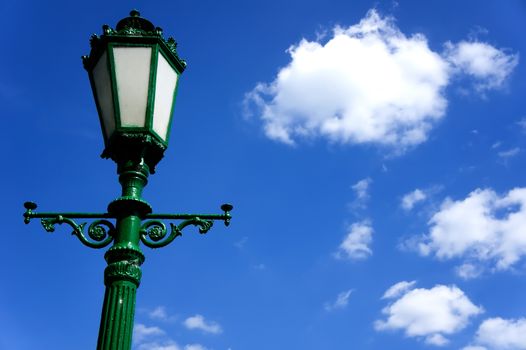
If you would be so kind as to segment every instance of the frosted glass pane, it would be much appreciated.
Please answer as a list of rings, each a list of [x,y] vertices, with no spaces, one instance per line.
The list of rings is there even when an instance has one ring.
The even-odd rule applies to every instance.
[[[106,139],[109,138],[115,129],[115,123],[113,101],[113,97],[107,59],[107,52],[105,51],[94,68],[93,71],[93,77],[95,88],[96,97],[101,111],[101,116],[104,126]]]
[[[127,127],[131,126],[140,127],[144,127],[146,120],[146,111],[148,95],[148,90],[152,49],[149,47],[114,47],[113,51],[114,55],[115,66],[121,125]]]
[[[171,116],[171,112],[175,90],[177,82],[178,76],[176,72],[161,54],[159,54],[158,58],[156,82],[156,91],[153,118],[153,130],[166,141],[168,131],[169,123]]]

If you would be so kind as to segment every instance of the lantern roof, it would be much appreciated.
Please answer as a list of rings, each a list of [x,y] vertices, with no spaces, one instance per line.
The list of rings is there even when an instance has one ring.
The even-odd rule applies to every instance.
[[[173,37],[169,37],[164,40],[162,28],[154,26],[152,22],[140,16],[140,12],[134,9],[130,12],[130,16],[124,18],[119,21],[114,29],[106,24],[102,26],[103,32],[101,36],[93,34],[90,39],[91,52],[89,56],[82,56],[83,63],[86,70],[90,70],[96,62],[106,43],[111,41],[122,42],[130,42],[137,41],[141,42],[153,40],[165,48],[165,52],[169,55],[172,61],[176,66],[180,74],[186,69],[186,61],[179,57],[177,51],[177,43]]]
[[[119,31],[132,28],[138,30],[144,31],[146,32],[150,32],[155,30],[155,26],[148,20],[140,16],[140,12],[134,9],[130,12],[130,16],[122,19],[117,23],[116,30]]]

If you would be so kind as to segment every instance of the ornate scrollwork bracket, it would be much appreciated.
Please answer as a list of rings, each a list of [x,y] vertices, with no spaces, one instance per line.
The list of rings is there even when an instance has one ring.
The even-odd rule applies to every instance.
[[[113,223],[107,220],[110,216],[106,214],[58,213],[35,213],[34,211],[38,206],[32,202],[25,202],[24,206],[26,210],[24,214],[24,221],[27,225],[32,218],[40,218],[43,228],[50,233],[55,231],[55,225],[67,224],[73,229],[72,234],[76,236],[83,244],[91,248],[99,249],[107,246],[112,242],[115,230]],[[88,226],[87,235],[83,232],[87,223],[78,224],[72,219],[81,219],[79,218],[97,219]]]
[[[230,223],[231,217],[230,212],[234,207],[229,204],[223,204],[221,207],[225,214],[206,214],[202,215],[198,214],[162,214],[158,215],[152,214],[146,217],[151,220],[147,221],[142,225],[140,233],[143,244],[151,248],[158,248],[166,246],[176,238],[182,236],[182,232],[185,227],[192,225],[199,228],[199,234],[206,234],[211,228],[215,220],[222,220],[227,227]],[[161,220],[184,220],[178,224],[170,223],[170,234],[167,235],[168,231],[166,226]]]
[[[38,207],[34,202],[25,202],[24,206],[26,210],[24,214],[24,221],[27,225],[32,219],[37,218],[41,219],[41,224],[47,232],[55,232],[55,224],[68,224],[73,230],[72,234],[76,236],[86,246],[97,249],[105,247],[113,241],[116,230],[114,224],[106,219],[114,219],[115,217],[108,213],[103,214],[85,213],[37,213],[33,211]],[[179,236],[181,236],[184,228],[191,225],[198,227],[200,234],[205,234],[210,230],[213,225],[214,221],[223,221],[226,227],[229,225],[232,217],[230,213],[234,206],[228,204],[223,204],[221,207],[223,214],[149,214],[144,217],[144,222],[139,233],[142,243],[151,248],[158,248],[166,246]],[[87,235],[83,232],[87,224],[86,222],[79,224],[72,219],[95,219],[88,227]],[[183,220],[178,224],[170,223],[170,233],[168,236],[168,231],[166,225],[160,220]]]

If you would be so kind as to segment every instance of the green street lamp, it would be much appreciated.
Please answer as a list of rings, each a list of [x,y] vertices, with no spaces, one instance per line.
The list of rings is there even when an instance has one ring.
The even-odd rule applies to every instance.
[[[200,234],[208,232],[215,220],[221,220],[228,226],[231,219],[230,211],[234,208],[229,204],[222,204],[222,214],[153,214],[151,206],[141,197],[150,173],[154,173],[155,167],[162,158],[167,147],[179,78],[187,64],[179,58],[176,49],[174,38],[164,39],[160,28],[140,16],[138,11],[132,10],[130,16],[119,21],[115,30],[104,24],[102,36],[92,35],[90,56],[82,56],[85,68],[88,72],[102,128],[105,147],[101,157],[115,160],[122,190],[121,196],[110,203],[106,213],[36,213],[36,203],[25,202],[24,220],[27,225],[32,218],[39,218],[46,232],[54,232],[56,224],[67,224],[73,229],[73,233],[86,246],[99,249],[114,243],[104,255],[108,264],[104,272],[105,294],[98,339],[97,349],[122,350],[131,348],[136,293],[141,277],[141,266],[145,259],[140,247],[140,242],[151,248],[164,247],[181,235],[184,228],[190,225],[198,226]],[[92,219],[85,234],[86,223],[77,223],[74,219]],[[178,224],[171,222],[169,231],[163,220],[180,220]]]

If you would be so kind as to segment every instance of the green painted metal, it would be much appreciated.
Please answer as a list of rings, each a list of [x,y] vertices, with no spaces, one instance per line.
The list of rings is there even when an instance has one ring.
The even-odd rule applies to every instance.
[[[156,90],[157,73],[157,69],[159,50],[158,45],[152,46],[152,53],[150,65],[149,87],[149,91],[147,99],[146,114],[147,114],[146,121],[146,127],[160,139],[167,144],[166,140],[156,133],[153,129],[153,119],[154,109]],[[147,117],[150,116],[150,118]]]
[[[104,272],[105,294],[101,317],[97,349],[102,350],[131,350],[135,308],[136,292],[141,280],[141,265],[145,262],[145,257],[140,247],[141,243],[151,248],[159,248],[167,245],[182,234],[183,229],[191,225],[198,227],[201,234],[207,233],[215,221],[223,221],[227,227],[232,217],[230,211],[234,208],[229,203],[221,206],[222,214],[153,214],[151,206],[142,198],[142,192],[148,181],[148,177],[162,157],[167,144],[151,130],[151,120],[147,121],[147,128],[117,128],[111,138],[105,141],[106,146],[103,156],[114,160],[117,164],[117,170],[122,189],[121,196],[110,203],[106,213],[66,213],[36,212],[37,206],[34,202],[25,202],[24,222],[28,224],[34,219],[40,219],[42,225],[47,232],[54,232],[57,225],[66,224],[73,229],[73,234],[87,247],[98,249],[103,248],[113,243],[104,255],[107,265]],[[143,18],[134,9],[129,16],[119,22],[115,31],[108,26],[103,27],[104,33],[101,37],[93,36],[91,41],[92,49],[90,56],[83,57],[85,67],[89,73],[101,122],[103,124],[91,71],[104,51],[115,43],[137,45],[153,45],[159,54],[163,54],[180,75],[187,64],[177,56],[175,41],[171,38],[164,40],[162,36],[162,30]],[[163,220],[180,220],[179,224],[170,222],[170,234]],[[77,223],[74,219],[87,219],[92,221],[87,227],[87,222]],[[155,77],[150,79],[150,90],[155,89]],[[149,90],[149,104],[153,102],[154,92]],[[149,106],[150,111],[153,112],[153,106]],[[112,59],[109,54],[108,63]]]
[[[207,233],[215,221],[223,221],[227,227],[232,217],[230,211],[234,208],[229,203],[221,206],[222,214],[153,214],[150,205],[142,199],[142,193],[149,175],[148,165],[141,159],[139,162],[126,162],[118,166],[119,178],[122,188],[121,196],[109,204],[107,213],[36,213],[37,205],[33,202],[25,202],[24,223],[29,224],[32,219],[40,219],[46,232],[55,232],[55,224],[66,224],[73,229],[73,233],[85,245],[91,248],[103,248],[113,242],[113,246],[104,255],[108,264],[104,273],[104,281],[106,288],[101,318],[97,349],[102,350],[131,350],[136,292],[141,280],[141,266],[146,259],[140,247],[141,242],[146,246],[152,248],[164,247],[181,235],[184,228],[191,225],[198,227],[201,234]],[[72,219],[89,219],[94,220],[88,227],[87,236],[84,232],[87,222],[78,224]],[[161,220],[182,220],[177,224],[170,222],[170,235],[167,234],[167,225]],[[114,224],[109,220],[116,220]]]
[[[105,158],[110,158],[117,162],[126,158],[121,155],[124,149],[131,147],[142,149],[145,161],[149,167],[150,172],[154,174],[156,164],[161,160],[168,145],[169,135],[173,118],[169,120],[166,140],[153,130],[153,116],[158,55],[162,54],[180,77],[186,67],[186,62],[179,57],[177,51],[177,44],[173,38],[164,39],[162,29],[154,26],[151,22],[141,17],[138,11],[130,11],[130,16],[119,21],[115,30],[104,24],[102,36],[93,35],[90,40],[91,48],[90,55],[82,57],[84,66],[88,73],[99,115],[101,127],[105,133],[100,104],[98,100],[94,81],[93,70],[103,53],[107,52],[109,70],[112,89],[113,103],[113,108],[115,115],[115,129],[111,135],[104,134],[105,148],[101,156]],[[148,47],[152,48],[152,58],[150,64],[149,92],[147,98],[146,118],[144,127],[126,127],[121,124],[120,109],[116,83],[115,66],[113,55],[113,48],[123,46]],[[178,89],[179,78],[174,91],[171,109],[172,114],[175,104],[175,95]]]
[[[138,164],[129,162],[119,168],[119,181],[122,187],[121,196],[108,205],[108,212],[116,217],[116,228],[114,236],[114,244],[105,254],[105,259],[108,264],[104,272],[104,281],[106,288],[98,340],[97,349],[102,350],[131,349],[136,291],[140,283],[141,275],[141,266],[145,258],[139,246],[141,219],[151,211],[151,207],[142,200],[142,191],[146,185],[149,172],[143,161]]]

